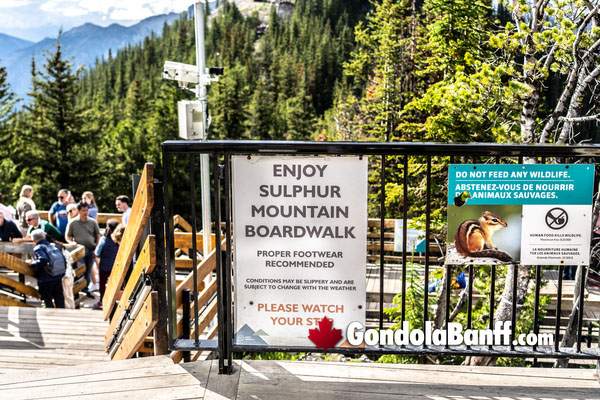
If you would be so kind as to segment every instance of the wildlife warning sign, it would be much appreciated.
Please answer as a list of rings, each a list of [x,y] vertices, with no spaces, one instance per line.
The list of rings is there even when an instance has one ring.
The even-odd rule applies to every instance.
[[[520,262],[525,265],[588,265],[591,234],[594,166],[586,164],[537,165],[531,164],[503,165],[461,164],[449,166],[448,207],[448,237],[449,249],[446,263],[460,265]]]
[[[345,336],[346,326],[355,321],[365,322],[365,274],[367,219],[367,182],[368,166],[366,157],[314,157],[236,156],[232,159],[233,185],[234,265],[235,289],[235,344],[255,346],[313,346],[308,333],[333,319],[332,329],[341,329]],[[340,347],[345,345],[340,335]]]

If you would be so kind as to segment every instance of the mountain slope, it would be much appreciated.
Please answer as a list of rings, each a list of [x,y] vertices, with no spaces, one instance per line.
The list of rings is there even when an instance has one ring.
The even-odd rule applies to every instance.
[[[7,56],[16,51],[26,47],[30,46],[34,43],[32,42],[4,34],[0,33],[0,60],[4,60]]]
[[[176,12],[147,18],[134,25],[127,27],[117,24],[113,24],[107,27],[102,27],[89,23],[76,27],[62,34],[61,42],[66,58],[70,59],[76,68],[83,65],[87,67],[93,66],[96,59],[107,57],[110,48],[115,55],[118,49],[141,41],[153,32],[160,36],[165,22],[170,24],[180,16]],[[31,83],[30,65],[33,56],[39,70],[44,63],[46,51],[51,51],[56,42],[55,38],[46,38],[39,42],[27,47],[15,51],[4,59],[0,59],[0,64],[6,66],[10,85],[19,98],[25,99]]]

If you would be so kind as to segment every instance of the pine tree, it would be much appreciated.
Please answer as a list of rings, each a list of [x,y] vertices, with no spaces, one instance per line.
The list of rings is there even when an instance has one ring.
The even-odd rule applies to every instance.
[[[0,181],[0,192],[5,195],[13,191],[14,187],[8,178],[13,175],[14,169],[14,164],[11,159],[10,155],[15,149],[11,134],[14,128],[15,115],[13,108],[17,100],[15,95],[12,91],[7,81],[7,75],[5,67],[0,67],[0,143],[4,143],[0,148],[0,174],[3,178]]]
[[[78,72],[72,71],[72,63],[64,58],[61,43],[61,32],[52,51],[47,52],[43,71],[38,73],[34,63],[32,66],[32,80],[31,103],[25,109],[30,113],[25,131],[27,160],[22,169],[29,172],[29,176],[38,182],[51,182],[44,185],[41,195],[45,202],[51,202],[59,188],[64,187],[71,189],[76,194],[92,188],[99,173],[92,132],[84,128],[85,116],[89,113],[76,106]]]
[[[365,90],[362,97],[363,111],[367,115],[368,125],[364,127],[371,137],[381,140],[388,140],[392,139],[399,124],[402,108],[413,99],[417,84],[417,79],[414,72],[417,54],[414,26],[418,17],[415,13],[414,2],[405,1],[382,0],[368,16],[366,26],[360,22],[354,30],[358,46],[345,66],[348,75],[365,84]]]
[[[15,95],[12,91],[7,81],[7,73],[5,67],[0,66],[0,129],[5,130],[6,126],[14,116],[13,108],[17,100]]]

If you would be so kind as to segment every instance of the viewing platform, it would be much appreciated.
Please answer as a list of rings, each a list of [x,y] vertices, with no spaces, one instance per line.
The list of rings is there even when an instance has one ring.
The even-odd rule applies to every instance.
[[[218,375],[218,361],[211,360],[174,365],[167,355],[70,367],[58,367],[42,370],[8,374],[0,377],[0,399],[127,399],[262,399],[317,399],[321,400],[362,399],[411,399],[418,398],[435,400],[484,399],[530,399],[534,400],[551,399],[600,399],[600,386],[592,369],[555,369],[421,365],[287,361],[235,361],[233,375]]]
[[[103,320],[101,311],[84,308],[75,310],[61,309],[50,309],[34,307],[0,307],[0,374],[63,366],[75,366],[86,363],[109,361],[104,348],[104,337],[108,324]]]

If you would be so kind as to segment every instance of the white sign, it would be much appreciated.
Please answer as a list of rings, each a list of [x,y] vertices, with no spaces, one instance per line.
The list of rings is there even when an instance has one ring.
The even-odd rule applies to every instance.
[[[592,204],[588,205],[523,205],[523,219],[521,241],[521,263],[525,265],[589,265],[589,252],[591,236],[591,222]]]
[[[355,157],[259,157],[233,156],[233,199],[235,302],[235,345],[268,345],[315,346],[308,338],[309,329],[315,329],[323,318],[333,319],[333,329],[341,329],[345,336],[346,327],[353,321],[365,322],[365,278],[367,215],[367,159]]]

